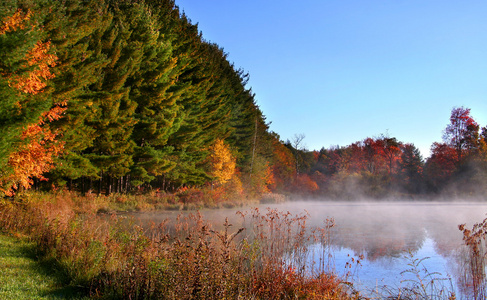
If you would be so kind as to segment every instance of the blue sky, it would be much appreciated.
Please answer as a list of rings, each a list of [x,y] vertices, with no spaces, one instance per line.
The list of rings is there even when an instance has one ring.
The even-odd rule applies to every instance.
[[[414,143],[427,158],[431,143],[442,140],[442,132],[448,123],[451,110],[455,105],[471,108],[471,114],[482,127],[487,125],[487,1],[429,0],[305,0],[299,1],[277,0],[176,0],[176,4],[198,27],[206,40],[216,43],[228,53],[230,61],[250,74],[249,84],[256,96],[257,103],[271,124],[269,128],[279,134],[282,140],[292,139],[295,134],[306,134],[304,142],[308,149],[315,150],[333,145],[345,146],[365,138],[387,134],[403,142]]]

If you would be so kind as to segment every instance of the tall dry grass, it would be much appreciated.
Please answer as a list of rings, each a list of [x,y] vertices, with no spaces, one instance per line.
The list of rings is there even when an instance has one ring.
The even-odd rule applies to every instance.
[[[463,275],[461,279],[461,286],[466,289],[465,294],[470,295],[474,299],[487,299],[487,278],[486,274],[487,260],[487,218],[481,222],[473,225],[472,229],[468,229],[465,224],[459,225],[459,229],[463,234],[463,238],[467,251],[465,262]]]
[[[309,247],[318,242],[325,242],[330,229],[334,226],[333,220],[327,220],[322,227],[309,230],[306,225],[309,215],[305,213],[296,215],[290,213],[269,208],[265,211],[261,212],[257,207],[248,211],[239,213],[244,220],[244,224],[248,231],[246,239],[242,243],[242,251],[246,259],[247,269],[252,271],[252,289],[261,299],[345,299],[356,298],[360,296],[344,280],[331,273],[319,268],[307,259],[314,254],[314,248]],[[327,260],[326,256],[321,256],[321,261]]]
[[[242,213],[244,226],[236,228],[226,220],[221,230],[217,230],[198,213],[179,217],[174,224],[163,223],[144,228],[125,218],[114,215],[108,217],[97,214],[99,203],[91,203],[100,199],[86,196],[84,204],[72,199],[68,193],[60,193],[50,197],[28,198],[0,201],[0,227],[2,231],[19,232],[30,236],[37,244],[43,256],[51,259],[65,274],[72,284],[84,288],[91,297],[130,299],[337,299],[359,298],[338,276],[308,266],[304,259],[311,243],[317,240],[325,241],[327,232],[331,224],[325,224],[319,231],[319,235],[306,229],[307,214],[298,215],[272,210],[261,212],[257,209]]]

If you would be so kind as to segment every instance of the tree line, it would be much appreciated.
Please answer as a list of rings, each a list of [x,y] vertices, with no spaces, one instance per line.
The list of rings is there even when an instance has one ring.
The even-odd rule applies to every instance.
[[[166,190],[185,185],[203,185],[209,182],[222,182],[223,173],[234,173],[232,167],[248,174],[250,165],[254,166],[252,172],[257,172],[262,153],[255,151],[256,135],[269,136],[265,118],[255,102],[254,94],[246,86],[248,74],[233,65],[222,48],[203,39],[198,29],[171,0],[141,1],[114,0],[98,1],[3,0],[0,9],[0,48],[2,59],[0,63],[0,129],[2,136],[0,148],[1,187],[5,193],[12,194],[18,189],[40,184],[47,179],[50,185],[65,186],[83,191],[124,192],[136,189],[157,187]]]
[[[424,162],[414,145],[402,143],[391,137],[368,138],[349,146],[309,151],[299,146],[304,136],[298,136],[292,141],[282,142],[278,134],[271,131],[251,89],[247,87],[249,75],[229,61],[224,49],[214,43],[204,40],[197,26],[170,0],[109,0],[93,1],[71,0],[4,0],[0,6],[0,190],[6,195],[14,195],[17,191],[31,187],[48,189],[63,187],[82,192],[115,193],[141,192],[155,189],[169,192],[188,187],[210,188],[254,196],[269,192],[302,193],[313,195],[336,195],[350,193],[352,187],[370,196],[384,195],[395,189],[408,193],[438,192],[453,181],[461,183],[461,179],[476,175],[473,169],[484,169],[486,128],[479,134],[479,126],[472,120],[448,128],[445,143],[433,145],[431,158]],[[469,117],[469,109],[460,108],[457,113],[465,112]],[[461,114],[456,120],[465,120]]]
[[[431,147],[431,156],[425,160],[418,149],[411,143],[405,143],[387,135],[365,139],[344,147],[332,147],[318,151],[297,151],[293,141],[288,141],[286,145],[297,153],[301,162],[301,175],[297,177],[298,185],[290,188],[313,195],[325,195],[330,197],[354,199],[361,196],[375,198],[380,197],[425,195],[438,196],[483,196],[487,190],[487,127],[481,128],[471,115],[468,107],[454,107],[451,112],[450,121],[444,130],[442,142],[435,142]]]

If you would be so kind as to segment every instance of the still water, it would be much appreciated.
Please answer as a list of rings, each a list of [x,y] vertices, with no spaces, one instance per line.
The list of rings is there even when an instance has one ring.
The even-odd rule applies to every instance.
[[[462,234],[458,228],[458,224],[465,224],[470,228],[487,217],[487,202],[433,202],[429,201],[401,202],[336,202],[303,201],[258,206],[262,211],[269,207],[282,211],[288,211],[294,214],[309,213],[309,218],[306,225],[310,227],[323,225],[323,219],[334,218],[336,225],[330,232],[327,244],[327,267],[344,276],[348,273],[348,277],[359,291],[372,291],[385,286],[392,288],[404,286],[411,280],[418,281],[417,274],[423,278],[428,274],[433,278],[444,278],[443,285],[452,289],[461,297],[463,288],[460,280],[463,268],[465,252],[463,247]],[[240,223],[235,211],[245,211],[246,207],[238,209],[214,210],[202,211],[203,216],[217,225],[222,224],[227,216],[237,227]],[[175,217],[179,212],[135,214],[136,218],[157,222]],[[321,244],[310,245],[317,255],[311,255],[307,260],[312,260],[325,250]],[[418,274],[403,272],[411,268],[411,264],[418,265]],[[355,260],[362,257],[359,265]],[[345,267],[352,262],[352,268]]]

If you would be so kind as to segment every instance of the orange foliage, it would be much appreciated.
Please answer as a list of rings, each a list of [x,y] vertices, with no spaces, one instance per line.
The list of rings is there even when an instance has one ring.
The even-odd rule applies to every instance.
[[[328,180],[327,176],[318,171],[315,171],[314,173],[310,175],[310,179],[314,182],[315,182],[319,190],[320,185],[324,185],[327,181]]]
[[[35,95],[42,91],[42,90],[46,85],[45,81],[56,77],[50,72],[50,68],[56,65],[57,56],[53,54],[49,54],[50,46],[50,41],[45,42],[38,41],[34,47],[27,53],[25,58],[26,64],[22,67],[33,69],[21,75],[15,74],[4,74],[10,77],[10,86],[24,93]],[[32,14],[30,11],[24,12],[19,8],[13,15],[2,20],[0,27],[0,35],[19,29],[22,29],[26,27],[26,23],[30,18]]]
[[[365,169],[365,161],[363,157],[363,149],[360,143],[354,143],[349,146],[350,150],[349,156],[348,158],[349,162],[348,169],[350,173],[360,172],[361,170]]]
[[[311,193],[313,193],[319,190],[319,187],[316,182],[311,179],[307,174],[299,174],[296,179],[295,183],[294,184],[294,188],[297,192],[306,194]]]
[[[64,143],[56,140],[57,134],[52,132],[48,127],[44,126],[45,120],[52,121],[61,118],[62,113],[67,109],[57,106],[45,113],[44,113],[37,124],[29,125],[23,133],[21,139],[28,142],[21,146],[19,150],[10,155],[8,164],[12,167],[13,173],[6,178],[2,178],[2,183],[6,183],[8,188],[1,190],[8,196],[13,196],[16,190],[21,187],[27,189],[33,184],[32,178],[38,178],[41,180],[46,180],[43,174],[52,168],[54,158],[62,152]]]
[[[400,143],[396,142],[395,138],[367,138],[360,142],[354,143],[349,146],[329,150],[326,155],[326,162],[329,173],[334,173],[342,171],[352,174],[354,173],[369,172],[373,174],[393,174],[396,170],[396,166],[400,160]]]
[[[48,53],[50,46],[50,42],[43,42],[39,41],[28,53],[26,56],[28,67],[36,66],[35,69],[22,76],[14,75],[11,80],[10,85],[18,90],[28,94],[39,94],[46,85],[45,80],[51,79],[55,77],[50,71],[50,67],[55,66],[57,58],[55,55]]]
[[[25,28],[25,21],[29,20],[31,16],[32,12],[28,11],[24,13],[21,9],[18,9],[12,16],[5,18],[2,22],[0,26],[0,35],[2,35],[8,32],[16,30]]]
[[[296,170],[295,169],[294,159],[293,155],[290,150],[281,143],[277,138],[273,140],[274,159],[272,167],[272,178],[273,182],[271,188],[274,190],[282,189],[285,188],[286,184],[294,178]]]
[[[43,174],[52,168],[54,158],[63,150],[63,143],[56,140],[57,134],[51,131],[45,123],[54,121],[60,118],[65,110],[66,102],[57,105],[48,111],[43,113],[36,124],[31,124],[25,127],[20,139],[23,141],[16,145],[16,150],[9,155],[8,165],[12,168],[12,172],[0,178],[0,190],[9,196],[13,195],[15,190],[21,187],[28,188],[33,184],[33,178],[38,178],[45,181]],[[5,74],[9,79],[9,85],[22,93],[35,95],[41,92],[47,86],[46,81],[56,76],[49,69],[56,65],[57,56],[49,53],[51,43],[47,42],[38,41],[34,47],[28,51],[24,59],[25,61],[23,67],[29,70],[19,74]],[[31,11],[23,12],[20,8],[10,17],[4,19],[0,24],[0,36],[18,29],[22,29],[26,27],[26,22],[31,18]],[[17,103],[20,109],[22,103]]]
[[[268,191],[267,187],[270,186],[274,185],[275,183],[274,173],[272,171],[271,167],[267,164],[265,169],[262,175],[262,179],[265,184],[266,188],[266,191]]]
[[[226,182],[231,179],[235,172],[236,163],[235,159],[228,148],[224,143],[223,140],[217,139],[215,143],[211,148],[210,161],[211,168],[210,172],[213,177],[215,177],[218,183],[222,184]]]

